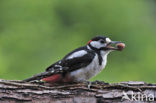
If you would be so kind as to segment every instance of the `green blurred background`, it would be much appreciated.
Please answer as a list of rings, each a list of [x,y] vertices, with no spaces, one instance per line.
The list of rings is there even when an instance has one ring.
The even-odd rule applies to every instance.
[[[46,67],[63,57],[69,52],[78,47],[85,45],[90,39],[96,35],[104,35],[109,37],[113,40],[125,41],[126,47],[124,51],[120,52],[114,52],[110,54],[108,58],[108,62],[106,68],[100,74],[90,80],[103,80],[106,82],[116,82],[133,80],[137,81],[156,82],[156,13],[156,2],[153,0],[76,0],[16,0],[0,0],[0,78],[7,79],[17,79],[21,80],[23,79],[44,71]]]

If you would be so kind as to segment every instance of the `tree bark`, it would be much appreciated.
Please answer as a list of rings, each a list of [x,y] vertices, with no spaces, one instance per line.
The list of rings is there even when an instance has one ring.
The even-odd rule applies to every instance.
[[[61,84],[58,84],[52,85],[45,83],[31,83],[19,81],[15,81],[3,80],[1,78],[0,83],[0,103],[110,103],[114,102],[116,103],[120,102],[125,103],[136,103],[141,102],[146,103],[156,103],[156,84],[152,84],[141,82],[132,81],[126,82],[108,84],[101,81],[97,81],[93,83],[92,84],[90,89],[89,90],[86,83]]]

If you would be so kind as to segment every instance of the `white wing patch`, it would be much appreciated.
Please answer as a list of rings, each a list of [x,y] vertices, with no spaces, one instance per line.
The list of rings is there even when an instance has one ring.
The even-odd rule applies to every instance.
[[[67,59],[71,59],[77,57],[81,57],[85,55],[86,53],[87,55],[87,51],[83,50],[81,50],[76,52],[75,52],[70,55],[69,54],[69,58],[68,56]]]

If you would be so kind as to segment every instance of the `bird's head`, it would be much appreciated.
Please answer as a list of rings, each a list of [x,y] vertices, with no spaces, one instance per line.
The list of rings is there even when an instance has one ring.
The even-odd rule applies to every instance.
[[[124,47],[125,49],[125,44],[119,41],[112,41],[110,38],[102,36],[97,36],[93,38],[88,42],[88,46],[92,49],[95,50],[99,50],[108,51],[108,52],[116,50],[121,51]]]

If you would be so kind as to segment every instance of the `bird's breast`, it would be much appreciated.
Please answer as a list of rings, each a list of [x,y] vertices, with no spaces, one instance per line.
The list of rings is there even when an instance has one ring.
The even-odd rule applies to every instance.
[[[108,57],[103,57],[102,56],[103,60],[101,65],[99,65],[99,59],[97,53],[91,63],[87,66],[74,71],[70,73],[70,76],[76,81],[85,81],[89,79],[94,76],[100,72],[101,72],[102,68],[103,70],[106,64],[107,58]]]

